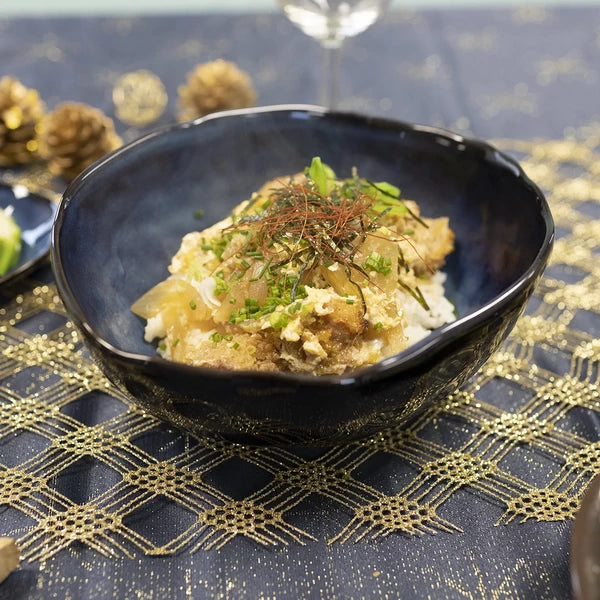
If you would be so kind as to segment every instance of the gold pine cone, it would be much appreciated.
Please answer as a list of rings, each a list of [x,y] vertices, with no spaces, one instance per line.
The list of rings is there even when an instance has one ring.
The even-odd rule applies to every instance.
[[[188,74],[186,83],[178,88],[179,98],[179,121],[187,121],[217,111],[248,107],[253,105],[256,100],[256,94],[250,76],[245,72],[241,70],[233,63],[222,59],[211,62],[201,64]]]
[[[20,81],[12,77],[5,76],[0,79],[0,166],[5,167],[25,164],[31,162],[37,149],[36,132],[36,126],[44,114],[44,103],[40,100],[38,92],[34,89],[25,87]]]
[[[122,145],[122,141],[115,131],[113,121],[98,109],[82,103],[66,102],[59,106],[43,120],[40,126],[39,139],[40,153],[49,163],[49,169],[53,174],[62,176],[68,180],[73,179],[86,168],[106,154]]]

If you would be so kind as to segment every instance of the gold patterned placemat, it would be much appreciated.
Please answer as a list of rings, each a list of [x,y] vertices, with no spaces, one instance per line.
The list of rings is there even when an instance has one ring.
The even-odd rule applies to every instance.
[[[298,524],[294,510],[312,494],[333,503],[348,515],[346,524],[323,541],[335,545],[395,534],[456,534],[461,528],[440,515],[446,502],[464,488],[502,509],[497,525],[528,521],[561,521],[573,518],[586,483],[600,470],[599,414],[600,342],[600,273],[597,258],[600,247],[600,124],[572,132],[572,136],[561,140],[498,140],[497,145],[519,158],[532,178],[546,189],[559,234],[549,268],[529,306],[502,351],[496,354],[466,386],[403,427],[390,429],[370,439],[309,454],[293,448],[244,446],[215,438],[196,438],[174,430],[141,411],[133,402],[111,386],[83,350],[80,336],[66,317],[54,285],[25,280],[3,291],[9,297],[0,314],[0,503],[14,510],[14,526],[2,532],[17,537],[26,559],[45,560],[78,541],[106,556],[164,555],[222,548],[239,535],[264,545],[308,543],[316,537]],[[166,539],[153,536],[152,508],[158,500],[167,502],[187,515]],[[392,493],[369,475],[369,465],[379,457],[403,473],[402,485]],[[228,480],[233,472],[254,482],[246,493],[232,494]]]

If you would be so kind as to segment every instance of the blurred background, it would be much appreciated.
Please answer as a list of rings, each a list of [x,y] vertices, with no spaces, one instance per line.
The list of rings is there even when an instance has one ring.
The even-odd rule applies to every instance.
[[[151,128],[199,116],[202,112],[250,104],[323,103],[325,81],[323,53],[316,42],[285,18],[278,0],[42,0],[0,0],[0,55],[5,73],[38,91],[49,111],[66,101],[83,102],[99,109],[112,118],[123,141],[129,141]],[[339,108],[441,126],[468,135],[490,138],[509,136],[560,136],[597,119],[596,99],[600,89],[600,0],[392,0],[389,11],[364,32],[346,40],[334,83],[338,93]],[[190,82],[190,74],[201,65],[220,60],[231,61],[248,76],[256,94],[240,100],[237,88],[245,95],[246,81],[231,70],[217,77],[225,84],[203,91],[200,79]],[[155,119],[124,118],[124,111],[139,111],[158,88],[166,106],[155,106]],[[202,111],[182,111],[182,88],[188,97],[198,96]],[[149,70],[160,81],[138,76],[124,88],[121,77],[139,70]]]
[[[125,2],[118,0],[88,0],[84,2],[77,0],[28,0],[14,4],[7,0],[3,0],[0,12],[1,16],[15,15],[64,14],[75,14],[94,13],[99,14],[156,13],[237,11],[242,12],[266,12],[278,10],[276,0],[173,0],[169,3],[162,0],[132,0]],[[522,6],[526,5],[545,6],[563,5],[564,6],[600,4],[600,0],[565,0],[561,1],[533,0],[522,1],[516,0],[395,0],[391,5],[398,8],[453,7],[483,7]]]

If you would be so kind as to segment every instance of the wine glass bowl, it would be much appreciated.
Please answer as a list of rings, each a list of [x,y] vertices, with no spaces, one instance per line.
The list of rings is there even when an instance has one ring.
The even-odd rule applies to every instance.
[[[280,0],[280,4],[286,16],[307,35],[316,39],[325,47],[339,47],[343,42],[345,38],[360,34],[372,25],[379,17],[388,4],[389,0]]]
[[[323,80],[321,87],[321,102],[330,109],[336,108],[339,92],[340,51],[345,38],[360,34],[372,25],[389,5],[389,0],[279,0],[279,3],[288,19],[297,26],[307,35],[319,41],[325,52],[325,64]]]

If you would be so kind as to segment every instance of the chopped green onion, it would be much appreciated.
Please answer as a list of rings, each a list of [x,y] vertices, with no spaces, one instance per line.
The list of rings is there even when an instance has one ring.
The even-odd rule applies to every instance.
[[[214,291],[215,296],[221,295],[229,291],[230,287],[226,282],[222,270],[216,273],[214,278],[216,283],[215,292]]]
[[[270,323],[273,328],[277,330],[282,329],[288,325],[289,321],[289,316],[285,313],[273,313],[270,318]]]
[[[260,279],[262,277],[269,267],[272,260],[272,257],[270,257],[267,262],[263,267],[259,273],[258,275],[258,279]]]
[[[407,206],[403,201],[399,199],[399,189],[392,186],[396,190],[398,190],[398,196],[390,192],[390,184],[385,184],[382,188],[382,182],[378,183],[374,183],[368,180],[364,180],[370,185],[387,197],[387,200],[382,200],[378,198],[379,204],[374,205],[374,209],[378,210],[379,206],[392,206],[392,209],[389,214],[398,214],[402,215],[407,213],[420,224],[426,228],[430,227],[426,223]],[[394,212],[398,210],[402,212]],[[392,202],[390,205],[390,199]]]
[[[385,182],[373,182],[371,185],[379,192],[385,195],[398,199],[400,198],[400,189],[392,184]]]
[[[363,264],[363,265],[366,270],[373,271],[382,274],[386,276],[391,273],[391,259],[387,258],[376,252],[372,252]]]
[[[302,307],[302,303],[300,302],[296,302],[288,307],[288,309],[287,309],[289,314],[294,314],[298,312],[301,308]]]
[[[398,281],[399,285],[409,293],[426,311],[430,311],[430,308],[422,293],[420,289],[416,285],[414,290],[403,282],[400,278]]]

